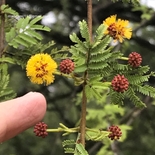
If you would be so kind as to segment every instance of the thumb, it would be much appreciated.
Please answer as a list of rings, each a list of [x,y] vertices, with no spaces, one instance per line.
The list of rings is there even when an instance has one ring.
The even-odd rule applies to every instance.
[[[35,92],[31,92],[21,97],[7,101],[0,103],[0,118],[1,122],[0,133],[0,142],[2,142],[9,139],[13,137],[32,126],[39,122],[44,117],[46,110],[46,102],[45,98],[42,94]]]

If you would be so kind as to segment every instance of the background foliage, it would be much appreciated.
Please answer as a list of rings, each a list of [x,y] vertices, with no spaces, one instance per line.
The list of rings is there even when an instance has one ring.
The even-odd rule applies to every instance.
[[[87,126],[107,129],[107,123],[112,124],[120,124],[120,127],[123,131],[123,136],[121,140],[110,144],[110,149],[106,144],[110,141],[98,142],[93,142],[89,141],[86,143],[86,147],[90,155],[99,155],[104,154],[111,155],[115,154],[120,155],[129,155],[133,153],[137,155],[155,155],[155,150],[154,145],[155,141],[154,138],[155,134],[154,130],[155,126],[154,119],[154,102],[150,97],[141,96],[142,99],[146,104],[148,108],[142,109],[135,108],[128,100],[125,101],[126,105],[122,108],[116,107],[118,106],[106,104],[103,106],[102,102],[106,103],[104,98],[99,103],[95,100],[88,103],[88,114],[87,116],[88,122]],[[155,51],[154,53],[155,45],[154,30],[155,22],[155,13],[153,9],[143,5],[139,6],[134,6],[129,3],[123,3],[120,1],[113,3],[108,0],[102,0],[98,1],[94,0],[93,21],[94,29],[100,25],[106,17],[114,14],[118,14],[118,17],[129,20],[132,24],[134,37],[129,41],[127,41],[122,44],[117,44],[114,48],[122,51],[127,57],[130,52],[135,51],[141,54],[143,58],[143,65],[149,65],[152,71],[154,71]],[[20,96],[30,91],[38,91],[44,94],[46,97],[48,105],[48,109],[44,120],[50,128],[57,128],[60,121],[69,127],[73,127],[79,120],[80,111],[79,98],[81,90],[81,87],[75,87],[72,81],[62,77],[58,76],[55,83],[47,87],[42,85],[42,86],[35,85],[29,82],[29,79],[26,77],[25,72],[21,67],[13,64],[9,66],[9,70],[11,81],[9,85],[11,87],[17,92],[17,96]],[[54,40],[60,48],[65,45],[69,46],[72,44],[68,36],[74,31],[80,38],[79,32],[78,21],[81,20],[86,19],[86,1],[82,0],[75,1],[71,0],[62,0],[58,1],[54,0],[48,1],[42,0],[38,1],[34,0],[7,0],[6,3],[8,4],[19,13],[21,17],[28,15],[35,17],[39,15],[45,16],[50,15],[46,21],[42,20],[42,24],[46,24],[53,29],[49,32],[44,31],[41,35],[45,38],[43,42],[47,42]],[[45,140],[34,136],[32,127],[31,128],[18,136],[2,144],[0,148],[0,154],[31,155],[56,155],[54,154],[62,155],[63,153],[61,133],[51,133]],[[155,84],[154,79],[152,76],[148,81],[153,87]],[[17,21],[16,16],[14,22],[11,18],[11,25],[7,25],[8,27],[13,25]],[[67,138],[73,139],[75,135],[70,135]],[[8,49],[13,53],[16,49]],[[39,36],[35,39],[39,39],[42,36]],[[50,48],[46,51],[51,52]],[[1,72],[4,68],[0,69]]]

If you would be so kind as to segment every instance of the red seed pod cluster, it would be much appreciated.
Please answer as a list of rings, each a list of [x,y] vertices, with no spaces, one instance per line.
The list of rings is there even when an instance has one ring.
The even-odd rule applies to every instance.
[[[140,54],[136,52],[133,52],[129,54],[129,58],[128,61],[129,65],[131,65],[133,67],[139,67],[140,66],[142,62],[142,58]]]
[[[111,132],[108,136],[111,140],[118,140],[122,135],[121,129],[117,126],[113,125],[109,127],[108,131]]]
[[[69,59],[64,59],[66,60],[62,60],[59,67],[61,72],[65,74],[70,74],[74,69],[74,62],[73,61]]]
[[[34,128],[34,132],[36,135],[36,136],[40,137],[45,138],[48,134],[46,130],[47,128],[47,124],[44,123],[44,122],[40,122],[36,124]]]
[[[118,75],[114,77],[111,83],[112,83],[112,86],[113,90],[117,91],[118,92],[122,92],[122,93],[128,89],[129,84],[128,79],[123,76],[125,75]]]

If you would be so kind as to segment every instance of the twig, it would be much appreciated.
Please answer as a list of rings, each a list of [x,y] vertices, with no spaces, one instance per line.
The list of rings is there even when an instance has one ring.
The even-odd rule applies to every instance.
[[[3,53],[4,47],[5,33],[4,29],[5,25],[5,14],[2,14],[0,11],[0,24],[1,22],[0,27],[0,56],[1,58]],[[0,2],[0,6],[4,4],[5,4],[5,0],[1,0]]]
[[[87,12],[88,24],[89,32],[90,38],[91,43],[92,41],[92,0],[88,0],[87,3]]]
[[[86,126],[86,107],[87,99],[85,89],[85,85],[87,84],[84,84],[83,87],[82,102],[81,118],[80,127],[80,141],[83,146],[85,146],[85,140]]]
[[[81,109],[82,107],[81,114],[80,130],[80,142],[85,148],[85,141],[86,125],[86,109],[87,99],[86,95],[85,88],[87,84],[87,83],[88,71],[86,70],[83,77],[84,80],[83,85],[82,101],[82,104]],[[88,25],[90,40],[91,43],[92,41],[92,0],[87,0],[87,11]],[[89,50],[86,56],[86,63],[88,66],[89,61]]]

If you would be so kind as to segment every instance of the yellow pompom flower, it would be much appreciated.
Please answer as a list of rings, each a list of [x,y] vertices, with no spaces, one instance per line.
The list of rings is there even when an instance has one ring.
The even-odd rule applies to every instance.
[[[130,28],[128,28],[129,21],[127,20],[122,20],[120,19],[116,20],[116,15],[113,15],[109,17],[103,21],[103,24],[107,26],[107,31],[106,29],[105,34],[107,34],[111,36],[114,40],[118,40],[122,43],[124,38],[130,39],[132,35],[132,29]]]
[[[56,71],[57,65],[55,61],[53,60],[49,54],[45,54],[41,53],[40,54],[36,54],[29,59],[26,66],[26,71],[27,75],[30,79],[32,83],[41,84],[49,85],[49,84],[53,83],[55,78],[54,77],[53,73]]]

